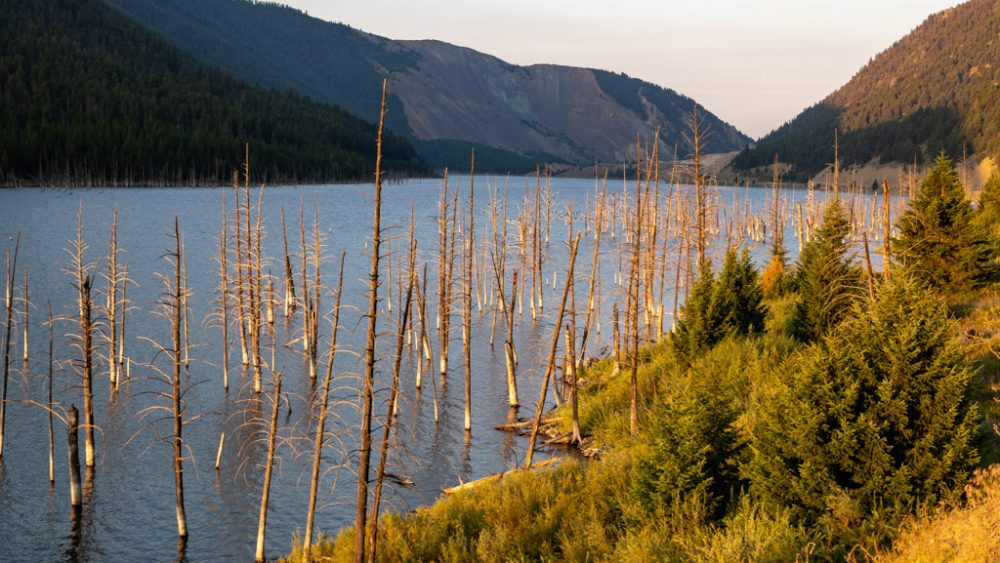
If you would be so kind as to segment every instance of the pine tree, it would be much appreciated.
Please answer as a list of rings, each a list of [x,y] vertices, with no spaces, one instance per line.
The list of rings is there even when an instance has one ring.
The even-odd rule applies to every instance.
[[[721,322],[713,297],[715,286],[715,278],[709,260],[686,299],[682,310],[683,314],[671,338],[672,347],[676,356],[683,361],[689,362],[715,343],[714,336],[718,334]]]
[[[984,186],[979,199],[977,218],[977,222],[985,231],[989,235],[996,239],[1000,239],[1000,172],[995,172],[989,179]]]
[[[683,307],[684,316],[679,323],[672,340],[676,356],[689,363],[729,335],[757,332],[763,329],[765,313],[762,305],[763,297],[758,271],[754,268],[748,250],[738,254],[735,247],[729,247],[719,277],[715,278],[710,264],[705,267]]]
[[[760,277],[752,262],[749,252],[745,247],[738,255],[735,248],[731,247],[727,252],[722,271],[715,287],[715,299],[717,303],[717,309],[722,318],[721,323],[722,333],[719,340],[730,334],[749,334],[762,331],[765,315]]]
[[[793,508],[803,524],[816,525],[850,545],[857,541],[883,542],[904,515],[924,505],[956,498],[978,455],[972,443],[977,423],[976,407],[970,400],[970,356],[955,334],[944,305],[929,291],[904,273],[885,283],[865,315],[858,305],[853,316],[828,337],[791,362],[790,376],[775,379],[779,382],[760,399],[751,458],[744,469],[758,498]]]
[[[982,229],[973,222],[974,211],[965,194],[957,173],[946,155],[942,153],[936,159],[935,166],[923,182],[918,196],[910,202],[907,209],[898,222],[899,237],[892,242],[896,257],[916,279],[935,288],[946,288],[953,291],[967,290],[981,285],[987,278],[990,253],[989,243]]]
[[[795,283],[800,294],[796,307],[793,325],[795,334],[804,341],[813,341],[821,339],[840,323],[846,313],[861,294],[861,279],[858,271],[852,264],[852,256],[847,240],[851,228],[843,214],[840,199],[834,199],[824,212],[823,222],[815,237],[805,247],[800,255],[795,274]]]
[[[681,499],[696,499],[702,503],[709,514],[718,515],[737,486],[739,478],[735,465],[730,461],[739,446],[739,438],[735,426],[737,412],[717,370],[694,367],[666,391],[666,395],[650,417],[644,441],[649,445],[648,453],[639,459],[635,491],[647,511],[666,513]]]

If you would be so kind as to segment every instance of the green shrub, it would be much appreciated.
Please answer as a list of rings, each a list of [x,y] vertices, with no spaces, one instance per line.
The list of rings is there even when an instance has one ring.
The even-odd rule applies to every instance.
[[[972,443],[976,427],[976,407],[969,401],[971,360],[956,336],[943,304],[902,273],[883,285],[867,314],[856,308],[856,314],[821,343],[815,344],[794,361],[792,372],[760,397],[752,456],[744,470],[756,494],[767,502],[790,507],[801,522],[823,531],[833,545],[877,544],[890,537],[902,516],[922,504],[956,499],[977,456]]]
[[[916,279],[937,289],[952,291],[962,291],[981,286],[988,278],[992,251],[984,231],[973,221],[974,213],[971,204],[967,199],[958,175],[947,156],[942,153],[937,158],[935,166],[923,182],[918,196],[909,202],[906,212],[900,217],[897,226],[900,234],[893,242],[893,250],[896,257]],[[987,203],[991,196],[987,193]]]
[[[727,250],[722,270],[717,280],[711,270],[711,264],[707,263],[684,305],[682,317],[671,339],[677,358],[689,363],[729,335],[738,334],[749,334],[763,330],[765,315],[761,285],[758,272],[754,267],[747,250],[739,254],[734,246]]]
[[[793,325],[793,332],[801,339],[808,342],[819,340],[840,323],[861,294],[862,285],[859,271],[852,263],[854,259],[847,241],[851,227],[844,216],[840,200],[835,198],[825,210],[822,224],[816,235],[803,249],[799,257],[795,275],[795,284],[799,293]]]

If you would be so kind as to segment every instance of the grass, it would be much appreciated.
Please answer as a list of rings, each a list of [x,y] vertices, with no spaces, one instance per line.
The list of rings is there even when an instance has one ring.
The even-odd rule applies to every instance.
[[[928,562],[953,561],[976,562],[996,561],[1000,555],[1000,534],[996,534],[1000,526],[1000,466],[993,466],[977,473],[966,488],[968,502],[966,507],[913,519],[904,526],[890,553],[876,558],[879,562]]]
[[[788,335],[790,312],[795,305],[794,296],[770,301],[765,335],[726,339],[689,367],[680,366],[666,341],[643,348],[638,376],[642,433],[630,435],[628,371],[615,372],[608,358],[581,371],[579,418],[587,448],[599,452],[600,461],[570,461],[555,467],[518,472],[438,500],[434,505],[408,514],[384,514],[379,521],[379,561],[803,561],[839,558],[895,561],[988,560],[1000,553],[1000,539],[993,534],[1000,524],[1000,466],[980,472],[968,489],[968,504],[958,509],[944,509],[907,521],[893,547],[848,550],[818,530],[804,528],[789,509],[766,505],[752,498],[740,476],[721,500],[706,488],[693,487],[683,493],[660,495],[651,502],[648,466],[668,475],[671,462],[679,468],[679,475],[689,478],[680,452],[664,452],[663,431],[687,422],[684,407],[712,392],[731,411],[736,450],[730,463],[740,463],[753,440],[757,406],[802,345]],[[975,332],[976,357],[982,358],[973,396],[984,416],[981,450],[985,464],[1000,461],[1000,451],[991,425],[1000,420],[1000,407],[993,401],[1000,386],[996,358],[987,354],[987,338],[996,338],[995,293],[970,298],[959,321],[963,333]],[[321,541],[308,555],[296,547],[286,561],[345,561],[353,558],[353,528]],[[566,406],[548,416],[558,432],[568,432],[572,421]]]

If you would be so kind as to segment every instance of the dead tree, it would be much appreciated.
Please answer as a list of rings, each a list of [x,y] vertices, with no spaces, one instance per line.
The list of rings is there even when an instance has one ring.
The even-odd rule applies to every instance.
[[[174,275],[173,284],[168,286],[168,294],[170,298],[172,362],[171,391],[171,400],[173,427],[172,447],[175,484],[175,510],[179,537],[183,543],[188,535],[184,502],[183,467],[183,411],[181,393],[181,377],[182,351],[187,348],[182,340],[182,315],[186,300],[185,296],[186,284],[183,278],[187,275],[183,267],[184,262],[178,220],[176,216],[173,235],[174,249],[170,259],[173,263]]]
[[[463,336],[465,368],[465,394],[464,427],[466,432],[471,432],[471,328],[472,306],[472,264],[475,245],[474,214],[474,175],[475,153],[473,149],[471,160],[469,206],[469,222],[465,233],[466,239],[464,265],[463,310]]]
[[[497,264],[495,256],[491,253],[492,264],[496,279],[498,295],[506,326],[505,345],[504,344],[509,406],[515,408],[519,406],[516,375],[516,358],[513,341],[514,311],[516,303],[518,274],[516,269],[513,273],[511,294],[509,306],[505,300],[504,282],[502,278],[501,269]]]
[[[67,432],[68,440],[68,465],[71,505],[75,510],[82,506],[80,459],[79,461],[78,440],[79,414],[75,405],[71,405],[68,416]]]
[[[16,268],[19,249],[20,233],[15,240],[13,260],[8,249],[6,256],[5,317],[5,326],[3,368],[2,393],[0,397],[0,462],[3,458],[4,434],[5,426],[8,384],[10,367],[10,346],[13,323],[14,281],[16,277]]]
[[[220,232],[220,240],[219,257],[220,275],[219,298],[221,315],[222,347],[222,370],[224,391],[228,392],[229,382],[229,335],[228,331],[229,327],[228,249],[227,241],[228,219],[226,211],[225,198],[223,198],[222,215],[222,226]]]
[[[48,442],[49,450],[48,454],[49,476],[50,483],[54,483],[54,440],[53,417],[53,383],[54,339],[54,323],[52,311],[51,302],[48,302],[48,322],[49,332],[47,388],[48,431]]]
[[[82,370],[84,405],[85,463],[88,469],[93,469],[95,462],[95,453],[93,399],[93,330],[91,288],[91,279],[89,274],[84,274],[82,283],[79,289],[79,300],[82,305],[80,318],[78,322],[80,343],[80,351],[82,355]]]
[[[381,247],[381,198],[382,178],[381,174],[383,126],[385,114],[387,81],[383,80],[381,105],[377,141],[374,199],[371,266],[369,277],[369,299],[367,315],[367,331],[364,359],[364,376],[362,398],[360,447],[357,480],[357,488],[354,551],[354,563],[362,563],[365,559],[365,542],[367,521],[368,484],[371,447],[371,427],[375,362],[375,353],[378,305],[379,267]]]
[[[346,256],[346,251],[341,257],[336,300],[333,311],[332,329],[328,357],[327,369],[320,398],[320,406],[314,443],[314,450],[307,515],[306,527],[303,542],[303,549],[308,551],[311,545],[315,519],[315,510],[321,466],[322,454],[325,437],[325,426],[329,405],[329,394],[337,348],[337,338],[339,325],[344,263]]]
[[[570,241],[569,258],[569,266],[559,310],[553,330],[553,336],[545,369],[544,376],[528,446],[525,462],[525,467],[531,467],[538,432],[540,427],[542,414],[544,410],[548,387],[554,370],[555,360],[567,299],[572,281],[575,261],[579,243],[582,233],[578,233],[574,240]]]
[[[285,214],[283,206],[281,212],[282,236],[284,255],[284,289],[284,315],[287,320],[293,314],[296,306],[295,288],[288,248],[287,235],[285,223]]]
[[[278,371],[274,377],[274,387],[272,400],[273,406],[268,433],[268,446],[264,478],[262,489],[256,545],[255,562],[260,563],[265,562],[265,545],[266,523],[271,479],[275,454],[278,415],[281,398],[281,391],[282,375]]]
[[[370,540],[370,551],[368,559],[372,563],[376,562],[378,518],[389,449],[389,444],[394,417],[394,411],[398,395],[399,385],[399,378],[402,360],[405,332],[408,324],[413,287],[415,282],[411,273],[403,308],[400,314],[400,322],[397,331],[396,353],[394,360],[390,397],[384,424],[381,445],[379,463],[377,468],[372,510],[372,520]],[[415,250],[415,244],[411,242],[411,248]]]
[[[106,278],[107,282],[105,316],[107,323],[106,341],[108,345],[108,372],[111,391],[114,395],[118,392],[119,378],[120,378],[119,367],[115,360],[118,346],[118,288],[120,281],[120,274],[118,266],[118,259],[119,251],[117,237],[117,205],[113,210],[113,217],[109,245]]]

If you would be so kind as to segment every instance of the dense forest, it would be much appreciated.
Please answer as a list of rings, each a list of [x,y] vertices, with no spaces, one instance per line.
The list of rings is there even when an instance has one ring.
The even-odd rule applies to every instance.
[[[994,398],[1000,364],[1000,311],[996,291],[1000,250],[1000,173],[987,182],[980,207],[971,206],[951,159],[939,153],[934,166],[894,224],[858,221],[851,203],[830,192],[822,205],[822,216],[795,261],[789,264],[782,236],[771,236],[771,260],[761,273],[739,239],[731,240],[719,267],[705,257],[674,332],[632,353],[614,341],[614,353],[572,375],[571,398],[546,416],[552,441],[581,432],[581,451],[597,460],[566,459],[555,467],[514,470],[460,486],[429,508],[406,514],[387,514],[377,523],[380,561],[414,560],[679,561],[913,561],[992,561],[1000,545],[991,530],[1000,511],[998,427],[1000,412]],[[310,550],[295,549],[289,561],[350,560],[356,553],[350,528]],[[889,262],[878,272],[872,267],[867,234],[884,239],[877,246]]]
[[[840,132],[840,159],[844,165],[863,164],[877,159],[882,162],[929,163],[941,149],[953,155],[981,153],[1000,156],[1000,34],[1000,5],[990,0],[973,0],[930,17],[919,27],[873,59],[843,87],[760,140],[755,148],[742,152],[733,163],[737,169],[744,170],[771,163],[776,153],[782,161],[792,163],[795,179],[804,181],[834,161],[833,139],[835,129]]]
[[[293,91],[325,103],[338,106],[369,121],[378,120],[381,79],[385,74],[417,66],[416,54],[391,42],[367,35],[347,26],[310,18],[294,8],[268,2],[179,0],[168,3],[147,0],[104,0],[136,22],[207,65],[230,73],[240,79],[276,91]],[[390,92],[386,125],[397,134],[411,133],[397,95]]]
[[[7,184],[101,183],[171,183],[228,182],[233,168],[243,160],[245,144],[249,142],[253,169],[266,181],[302,181],[360,179],[374,172],[376,127],[340,110],[297,95],[264,90],[208,70],[97,0],[1,1],[0,41],[0,180]],[[384,167],[399,174],[424,171],[409,142],[392,134],[386,138]]]

